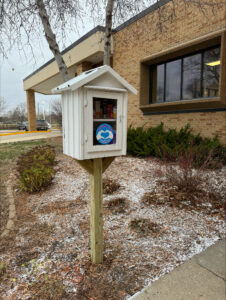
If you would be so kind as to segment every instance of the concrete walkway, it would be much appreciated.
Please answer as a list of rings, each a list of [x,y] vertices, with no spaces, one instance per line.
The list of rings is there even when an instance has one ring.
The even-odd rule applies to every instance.
[[[226,300],[225,291],[225,282],[226,278],[225,275],[226,255],[225,257],[226,244],[226,240],[222,240],[210,247],[205,251],[195,256],[190,260],[178,267],[168,274],[156,281],[139,293],[130,298],[130,300],[201,300],[199,299],[208,300]]]

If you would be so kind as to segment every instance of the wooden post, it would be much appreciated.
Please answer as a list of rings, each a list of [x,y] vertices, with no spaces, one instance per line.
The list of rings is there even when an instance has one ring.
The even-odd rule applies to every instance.
[[[93,174],[90,174],[90,200],[91,214],[90,218],[91,234],[91,256],[92,262],[98,264],[103,262],[103,202],[102,179],[102,162],[103,162],[102,158],[93,159]]]
[[[103,262],[103,188],[102,175],[105,171],[110,165],[113,161],[115,157],[109,157],[105,158],[101,158],[82,160],[76,160],[90,175],[90,208],[91,213],[90,218],[91,254],[91,258],[92,262],[98,264]]]

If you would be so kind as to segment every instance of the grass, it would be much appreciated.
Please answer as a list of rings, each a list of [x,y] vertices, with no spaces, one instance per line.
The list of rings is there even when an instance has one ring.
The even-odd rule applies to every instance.
[[[46,145],[50,145],[54,147],[57,153],[61,153],[62,151],[62,142],[60,138],[51,138],[49,139],[43,139],[30,141],[16,142],[12,143],[0,144],[0,164],[4,162],[4,160],[9,160],[14,161],[22,154],[26,152],[32,148],[36,146]]]
[[[10,143],[2,144],[0,144],[0,179],[8,176],[9,171],[16,161],[21,154],[25,153],[32,148],[36,146],[47,145],[47,144],[53,146],[57,154],[62,153],[62,138],[60,137],[54,137],[56,138],[44,139],[27,141]]]
[[[45,144],[44,140],[36,140],[34,141],[16,142],[14,143],[0,144],[0,162],[4,161],[5,160],[12,160],[12,161],[16,160],[19,156],[27,151],[31,148],[38,145],[43,145]]]

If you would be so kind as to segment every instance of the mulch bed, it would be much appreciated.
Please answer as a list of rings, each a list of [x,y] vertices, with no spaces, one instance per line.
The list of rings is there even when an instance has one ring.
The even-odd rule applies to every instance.
[[[155,160],[149,160],[127,157],[118,157],[104,174],[105,184],[104,205],[104,261],[102,265],[94,265],[90,262],[89,221],[89,176],[75,161],[61,154],[58,158],[57,171],[52,184],[48,189],[36,194],[28,195],[16,190],[16,205],[17,211],[16,230],[6,238],[0,241],[0,259],[6,266],[6,270],[0,276],[0,295],[5,299],[67,299],[114,300],[127,299],[150,283],[156,280],[196,254],[204,250],[218,240],[224,237],[223,203],[225,180],[225,169],[214,171],[207,171],[203,173],[203,190],[206,192],[192,196],[199,198],[194,206],[189,194],[177,192],[175,187],[169,186],[166,179],[167,165]],[[214,191],[218,196],[211,200],[209,193]]]

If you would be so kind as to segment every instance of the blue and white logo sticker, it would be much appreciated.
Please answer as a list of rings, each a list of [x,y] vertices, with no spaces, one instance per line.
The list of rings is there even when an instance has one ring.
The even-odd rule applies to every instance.
[[[114,135],[114,131],[111,125],[104,123],[99,126],[98,127],[96,131],[96,137],[97,141],[101,144],[109,144],[113,139]]]

